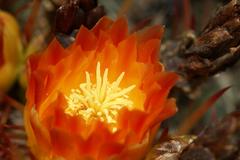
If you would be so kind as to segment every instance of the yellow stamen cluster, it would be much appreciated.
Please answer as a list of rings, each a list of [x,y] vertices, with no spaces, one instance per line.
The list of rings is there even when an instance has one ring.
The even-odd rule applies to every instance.
[[[120,88],[119,86],[124,76],[124,72],[121,73],[117,80],[111,83],[108,80],[108,71],[107,67],[104,71],[103,77],[102,78],[100,68],[100,64],[98,61],[96,69],[96,84],[92,83],[91,81],[89,72],[86,72],[86,83],[81,83],[77,89],[72,89],[70,95],[65,97],[67,101],[68,105],[65,110],[65,113],[71,116],[81,116],[85,121],[88,125],[93,119],[98,119],[103,122],[105,122],[111,125],[113,131],[116,131],[117,119],[118,114],[119,110],[125,107],[131,109],[133,103],[130,99],[128,95],[135,87],[135,85],[132,85],[126,88]]]

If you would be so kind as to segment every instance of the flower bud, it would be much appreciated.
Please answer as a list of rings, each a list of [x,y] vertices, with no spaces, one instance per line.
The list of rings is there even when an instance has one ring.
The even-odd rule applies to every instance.
[[[1,74],[0,81],[0,90],[1,92],[5,92],[10,89],[10,88],[15,80],[18,72],[18,67],[20,63],[22,56],[22,45],[20,36],[19,27],[15,18],[8,13],[5,12],[0,10],[0,76]]]

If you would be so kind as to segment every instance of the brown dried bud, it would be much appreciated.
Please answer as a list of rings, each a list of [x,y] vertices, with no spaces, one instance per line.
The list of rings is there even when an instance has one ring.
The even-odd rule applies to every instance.
[[[94,10],[89,11],[86,22],[86,26],[89,28],[91,28],[96,24],[99,19],[105,15],[105,11],[103,6],[99,6],[93,9]]]
[[[97,0],[76,0],[79,2],[77,2],[80,7],[81,8],[85,11],[89,11],[95,8],[96,6],[97,8],[97,2],[98,4]]]
[[[61,33],[68,34],[72,33],[73,30],[78,29],[79,29],[81,25],[83,25],[90,29],[91,28],[95,25],[100,18],[105,15],[105,11],[103,6],[97,6],[97,0],[66,0],[57,10],[56,14],[55,23],[55,33]]]
[[[83,10],[77,6],[72,4],[68,4],[70,5],[64,5],[62,6],[57,10],[55,28],[55,32],[66,33],[71,33],[73,29],[77,29],[82,24],[84,24],[85,20],[85,14]]]

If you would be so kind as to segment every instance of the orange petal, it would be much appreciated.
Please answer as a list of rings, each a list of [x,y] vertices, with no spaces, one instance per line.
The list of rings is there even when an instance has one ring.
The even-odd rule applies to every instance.
[[[33,54],[30,56],[29,57],[27,61],[27,69],[28,77],[31,75],[28,75],[35,71],[36,70],[38,66],[41,56],[41,54]]]
[[[155,39],[161,39],[164,31],[164,29],[161,25],[158,25],[151,27],[143,31],[139,32],[138,33],[138,39],[140,43],[147,42],[148,40]]]
[[[108,44],[112,44],[111,40],[111,36],[106,32],[101,30],[98,37],[97,47],[96,51],[97,51],[101,52],[104,47]]]
[[[113,24],[110,30],[110,33],[109,34],[111,35],[113,43],[116,45],[121,41],[125,39],[127,37],[128,33],[128,29],[127,22],[125,18],[121,17],[122,18],[117,19]]]
[[[163,121],[172,116],[176,113],[178,109],[177,110],[176,101],[174,98],[171,98],[167,100],[164,108],[161,113],[161,117],[160,115],[158,119],[160,121]]]
[[[105,16],[101,18],[93,28],[92,30],[98,38],[100,33],[102,31],[107,31],[110,27],[112,24],[114,22],[107,17]]]
[[[97,40],[96,36],[85,27],[83,26],[82,25],[76,37],[75,45],[76,43],[76,45],[80,45],[81,46],[83,50],[92,50],[96,48]]]
[[[137,50],[136,35],[134,34],[132,35],[131,35],[126,39],[123,41],[122,41],[118,44],[119,60],[118,58],[119,68],[123,68],[123,71],[127,72],[132,63],[136,62],[137,56]],[[132,54],[129,54],[130,53]]]
[[[160,40],[158,39],[153,39],[149,40],[145,43],[141,44],[138,48],[138,61],[141,62],[147,63],[154,62],[158,61],[158,57],[157,59],[159,48],[160,50]]]
[[[64,130],[56,129],[57,128],[54,128],[50,129],[50,134],[52,146],[52,151],[55,156],[61,156],[65,158],[66,159],[75,159],[77,156],[77,150],[75,140],[76,140],[74,136],[74,135],[67,134]]]
[[[66,54],[63,53],[65,53],[64,49],[61,44],[60,44],[56,38],[51,42],[51,43],[47,49],[46,50],[41,57],[41,60],[39,62],[38,67],[42,68],[46,68],[50,65],[54,65],[60,61]]]
[[[50,147],[51,149],[51,146],[49,134],[48,130],[41,124],[38,114],[34,108],[32,108],[30,112],[31,112],[30,114],[29,121],[30,119],[30,124],[33,132],[36,138],[37,144],[42,148],[40,149],[47,151]]]
[[[100,149],[99,153],[100,153],[98,157],[99,160],[104,160],[108,159],[112,157],[113,159],[114,155],[116,155],[120,154],[124,147],[123,145],[111,143],[105,143]]]

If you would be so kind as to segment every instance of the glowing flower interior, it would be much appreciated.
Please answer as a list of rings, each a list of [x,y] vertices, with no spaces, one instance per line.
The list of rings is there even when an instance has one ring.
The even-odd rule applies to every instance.
[[[41,160],[44,159],[54,160],[60,158],[68,160],[84,160],[88,159],[95,160],[139,160],[143,158],[150,145],[161,122],[172,115],[176,112],[175,100],[167,97],[170,90],[177,80],[177,74],[165,71],[163,66],[158,60],[158,52],[160,41],[163,31],[162,26],[155,26],[140,32],[128,35],[127,21],[122,17],[115,22],[105,17],[103,17],[92,30],[81,27],[74,43],[69,47],[65,49],[61,46],[57,40],[54,40],[42,54],[34,55],[30,57],[28,65],[28,76],[27,103],[25,111],[25,124],[28,137],[29,146],[36,157]]]
[[[70,95],[66,97],[68,105],[66,109],[65,108],[65,113],[74,116],[80,116],[85,120],[88,125],[93,118],[99,118],[102,122],[106,122],[109,124],[113,125],[112,131],[116,131],[117,118],[119,110],[126,106],[130,110],[133,104],[133,102],[129,98],[128,94],[136,85],[132,85],[126,88],[120,88],[119,86],[124,76],[124,72],[121,73],[117,80],[111,83],[108,80],[108,69],[105,69],[102,78],[100,71],[100,64],[98,61],[96,71],[96,84],[92,84],[89,72],[86,72],[86,83],[81,83],[77,89],[72,89]]]

